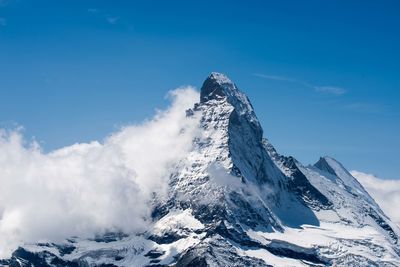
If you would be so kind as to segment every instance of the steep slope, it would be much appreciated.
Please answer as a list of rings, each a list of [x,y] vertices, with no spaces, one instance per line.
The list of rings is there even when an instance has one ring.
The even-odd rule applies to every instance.
[[[198,136],[193,140],[193,148],[181,162],[177,162],[170,177],[168,197],[155,196],[151,224],[145,233],[131,236],[120,233],[112,233],[90,240],[71,238],[60,244],[47,243],[26,245],[15,251],[11,259],[0,261],[0,265],[13,266],[103,266],[400,266],[399,230],[384,214],[365,190],[340,163],[328,157],[321,158],[314,166],[303,166],[294,158],[280,155],[263,135],[262,129],[249,100],[224,74],[212,73],[205,81],[201,89],[199,103],[186,112],[187,116],[198,119],[200,127]]]

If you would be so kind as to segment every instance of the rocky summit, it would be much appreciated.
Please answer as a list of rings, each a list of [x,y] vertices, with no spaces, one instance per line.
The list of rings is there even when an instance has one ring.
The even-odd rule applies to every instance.
[[[17,249],[10,259],[1,260],[0,265],[9,266],[200,266],[400,266],[399,229],[383,212],[361,184],[335,159],[323,156],[315,165],[305,166],[294,158],[281,155],[263,135],[263,131],[248,97],[224,74],[212,73],[204,82],[201,89],[199,102],[186,112],[187,116],[199,122],[199,133],[193,141],[193,147],[183,160],[176,162],[170,176],[167,197],[154,197],[152,216],[152,221],[145,232],[136,235],[112,232],[90,239],[72,237],[58,244],[50,243],[27,244]]]

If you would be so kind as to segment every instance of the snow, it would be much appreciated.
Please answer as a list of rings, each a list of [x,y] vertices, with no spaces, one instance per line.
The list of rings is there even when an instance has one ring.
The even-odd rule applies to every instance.
[[[220,85],[227,84],[233,84],[231,80],[224,74],[216,72],[212,72],[210,76],[210,78],[211,78],[217,81]]]
[[[191,208],[184,210],[174,210],[170,211],[167,215],[160,219],[154,226],[152,231],[156,234],[167,232],[176,231],[174,230],[185,228],[185,229],[194,230],[203,229],[204,225],[199,221],[193,217]]]
[[[264,249],[245,249],[237,248],[237,250],[239,254],[248,256],[260,259],[264,261],[268,264],[273,266],[288,267],[300,267],[309,266],[298,260],[296,260],[288,258],[279,257],[271,253]]]
[[[282,233],[278,232],[269,233],[260,231],[248,230],[247,233],[250,237],[267,245],[273,241],[283,241],[289,244],[298,246],[304,248],[317,248],[326,253],[325,256],[334,259],[342,255],[351,253],[357,255],[365,257],[373,261],[389,261],[400,265],[400,261],[396,253],[381,233],[371,226],[357,227],[336,223],[327,223],[323,222],[319,227],[308,225],[303,225],[301,229],[287,228]]]
[[[205,237],[205,233],[204,233],[200,235],[192,234],[188,237],[177,241],[170,244],[164,244],[159,246],[162,250],[166,252],[163,256],[160,257],[161,261],[160,264],[169,264],[173,262],[174,261],[174,257],[181,253],[185,250],[197,244]]]
[[[260,259],[273,266],[318,266],[318,262],[308,263],[301,259],[282,255],[269,248],[281,248],[327,260],[333,265],[361,261],[360,266],[371,261],[382,265],[389,263],[400,266],[398,246],[385,229],[374,220],[367,211],[373,210],[388,225],[393,226],[365,190],[340,163],[329,157],[322,158],[333,171],[319,169],[315,166],[304,167],[295,160],[291,161],[277,153],[273,147],[266,139],[262,140],[262,130],[248,98],[224,74],[212,73],[209,78],[216,80],[223,90],[223,97],[210,98],[195,106],[192,115],[200,118],[199,132],[193,141],[193,148],[174,166],[170,180],[168,198],[159,200],[156,204],[167,210],[161,217],[149,224],[146,232],[140,235],[131,235],[109,243],[77,238],[72,245],[77,246],[72,253],[62,256],[54,246],[45,249],[66,260],[84,259],[90,264],[112,263],[118,266],[144,266],[149,264],[151,259],[145,255],[151,251],[160,252],[157,264],[172,265],[189,250],[196,251],[196,247],[209,246],[215,260],[222,259],[221,265],[241,265],[236,262],[230,262],[224,253],[233,251],[241,257],[249,257],[253,260]],[[319,201],[306,193],[314,189],[326,198],[329,204],[318,206]],[[150,237],[163,237],[168,235],[176,237],[168,241],[156,243]],[[304,187],[302,191],[290,186],[293,179],[303,179],[294,186]],[[31,244],[27,249],[38,252],[45,248]],[[213,233],[223,222],[226,229]],[[236,235],[237,240],[228,235],[224,236],[225,230]],[[115,261],[115,255],[122,256],[121,260]],[[294,164],[298,169],[290,167],[287,162]],[[204,250],[199,250],[199,258]],[[294,177],[296,171],[301,173]],[[394,231],[398,233],[397,226]]]
[[[366,191],[365,190],[357,180],[344,168],[343,165],[334,159],[326,156],[324,158],[329,165],[335,172],[337,176],[341,179],[345,185],[354,190],[359,194],[365,196],[369,201],[373,202]]]

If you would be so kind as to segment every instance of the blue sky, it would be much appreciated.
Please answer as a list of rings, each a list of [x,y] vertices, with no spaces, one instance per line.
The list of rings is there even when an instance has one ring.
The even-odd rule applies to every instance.
[[[168,91],[182,85],[193,85],[199,87],[211,70],[225,73],[251,98],[266,135],[281,153],[294,156],[304,163],[313,163],[322,155],[332,155],[349,168],[375,174],[384,178],[400,179],[398,172],[400,144],[400,1],[254,1],[92,1],[0,0],[0,128],[12,128],[21,125],[27,138],[35,137],[47,151],[77,142],[101,140],[121,125],[140,122],[154,114],[154,110],[168,104],[165,97]]]

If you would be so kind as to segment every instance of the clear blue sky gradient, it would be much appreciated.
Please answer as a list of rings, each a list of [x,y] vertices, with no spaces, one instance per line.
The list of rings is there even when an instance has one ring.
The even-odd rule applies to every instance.
[[[193,85],[198,87],[211,71],[225,72],[251,98],[266,135],[281,153],[294,156],[306,164],[315,162],[320,155],[332,155],[349,168],[376,174],[384,178],[399,179],[400,122],[400,1],[329,1],[325,0],[285,1],[103,1],[0,0],[0,128],[13,128],[17,124],[25,127],[25,137],[37,139],[47,151],[77,142],[101,140],[121,125],[140,122],[154,114],[155,108],[163,108],[167,103],[164,97],[169,90],[182,85]]]

